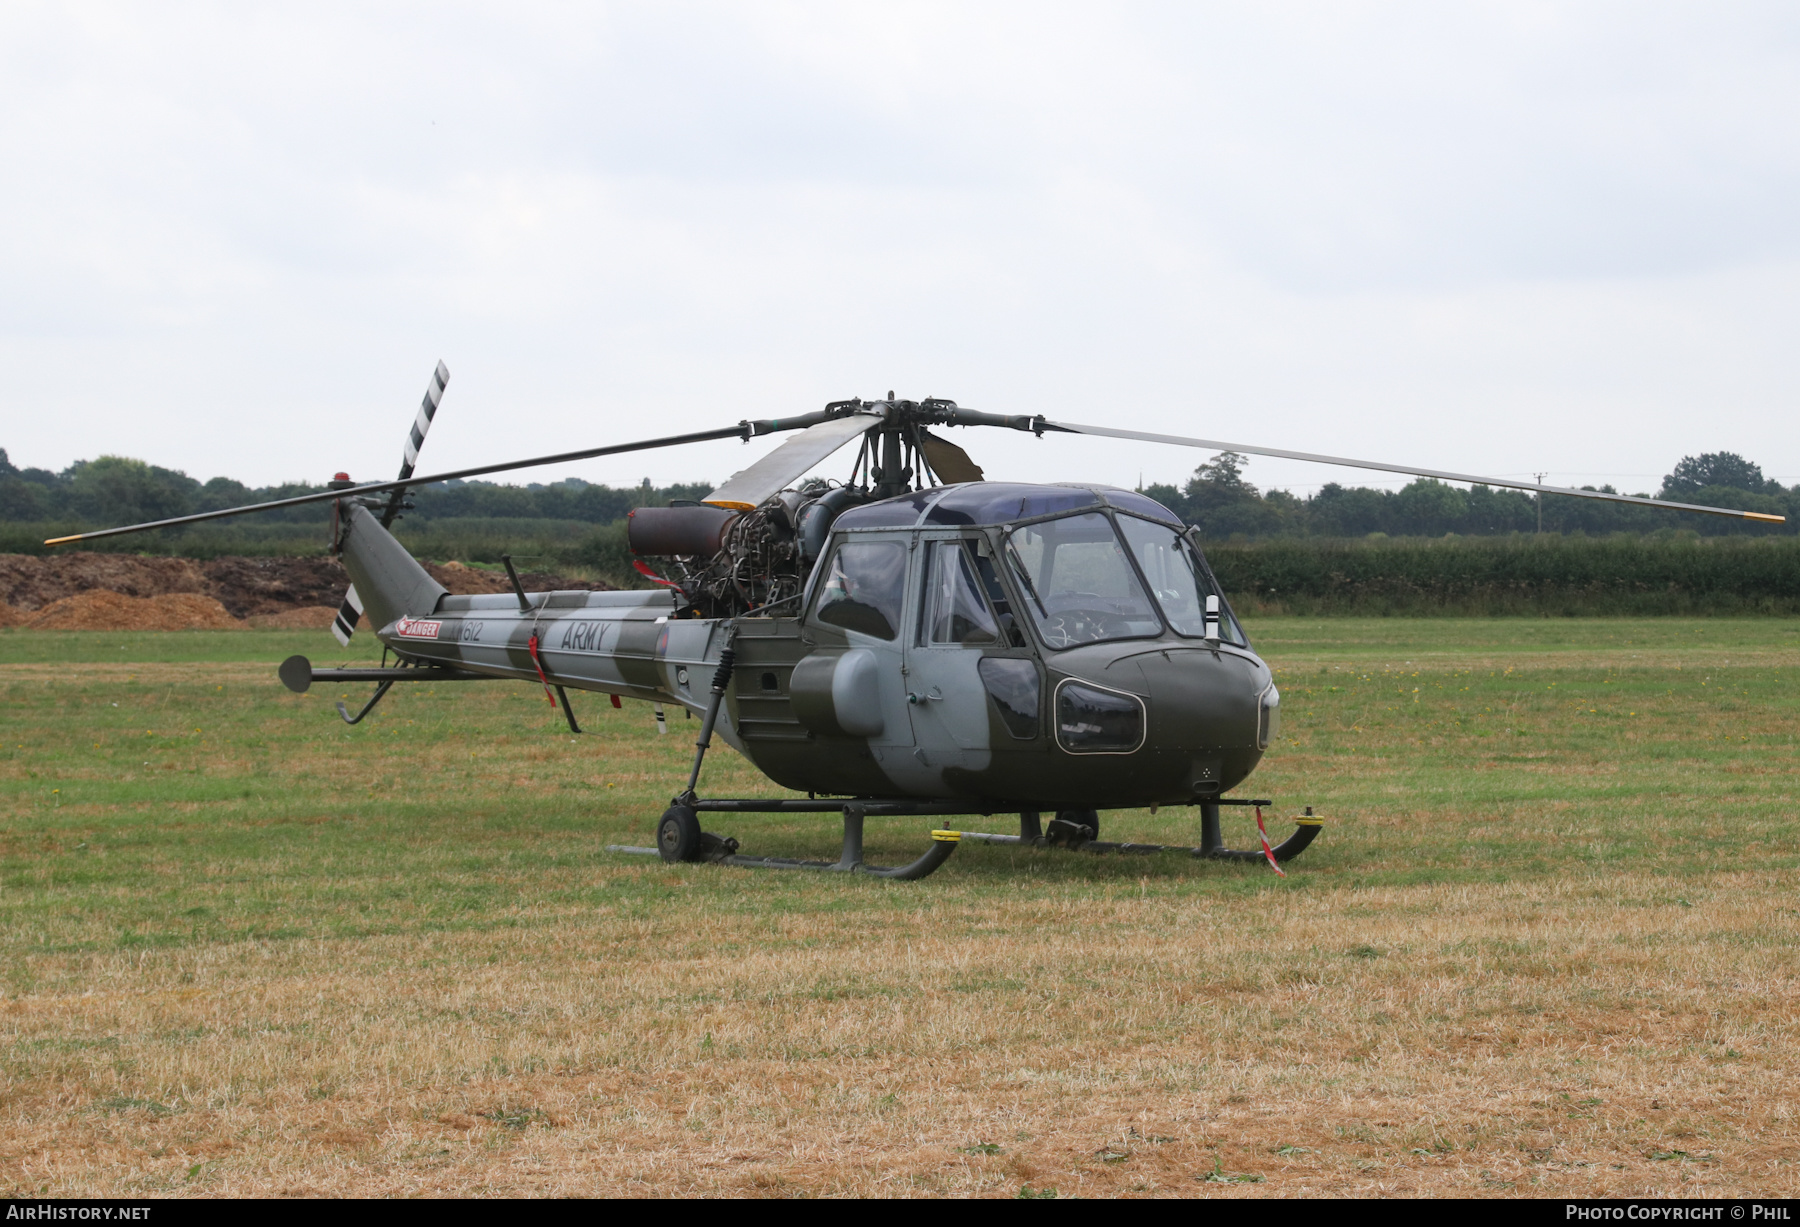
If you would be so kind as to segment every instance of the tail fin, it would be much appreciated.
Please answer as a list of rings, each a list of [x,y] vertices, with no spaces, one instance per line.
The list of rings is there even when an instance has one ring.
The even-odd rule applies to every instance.
[[[423,616],[434,612],[441,598],[448,594],[360,502],[345,500],[340,506],[344,519],[341,541],[341,560],[353,583],[371,628],[379,630],[402,616]]]
[[[437,364],[406,442],[398,479],[405,480],[413,475],[420,450],[431,426],[447,385],[450,374],[441,359]],[[341,645],[348,646],[364,605],[352,584],[345,593],[332,627],[332,632]],[[405,504],[406,489],[402,488],[392,492],[386,505],[380,512],[379,521],[383,528],[390,528]]]

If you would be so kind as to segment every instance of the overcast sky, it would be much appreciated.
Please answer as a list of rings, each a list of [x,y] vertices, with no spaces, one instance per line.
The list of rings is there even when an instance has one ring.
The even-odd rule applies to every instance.
[[[1504,475],[1540,471],[1645,490],[1684,453],[1731,449],[1800,481],[1795,389],[1800,370],[1800,8],[1775,4],[975,4],[43,5],[0,5],[0,443],[18,464],[56,468],[107,452],[250,481],[390,477],[433,362],[445,360],[453,382],[420,466],[427,471],[804,411],[853,395],[948,396],[972,407]],[[955,433],[994,478],[1179,482],[1206,454],[1118,442]],[[719,480],[771,444],[716,444],[524,474],[516,480]],[[1297,490],[1385,476],[1256,459],[1250,479]]]

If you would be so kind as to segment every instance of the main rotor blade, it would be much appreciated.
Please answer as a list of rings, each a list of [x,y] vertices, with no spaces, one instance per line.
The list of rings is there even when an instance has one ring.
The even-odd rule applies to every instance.
[[[745,439],[779,431],[805,428],[838,415],[828,410],[787,419],[745,421],[730,427],[468,468],[451,472],[360,485],[279,500],[49,539],[45,545],[57,545],[165,528],[243,514],[371,494],[518,469],[734,437]]]
[[[1192,447],[1218,452],[1233,452],[1383,471],[1442,480],[1633,504],[1668,510],[1682,510],[1779,524],[1786,522],[1783,516],[1742,510],[1690,504],[1490,477],[1219,441],[1058,422],[1044,420],[1045,429],[1061,432],[1111,437]]]
[[[880,421],[881,415],[857,412],[815,424],[735,474],[703,500],[706,504],[746,511],[751,510]]]

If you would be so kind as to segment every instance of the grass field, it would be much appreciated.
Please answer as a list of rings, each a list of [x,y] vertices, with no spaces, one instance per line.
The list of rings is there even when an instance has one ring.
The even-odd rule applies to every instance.
[[[294,650],[335,660],[326,635],[255,631],[148,635],[0,631],[0,1194],[455,1194],[1535,1195],[1800,1193],[1800,998],[1795,973],[1800,627],[1790,620],[1269,620],[1249,627],[1283,684],[1286,737],[1248,786],[1288,816],[1313,803],[1329,824],[1283,882],[1261,866],[964,847],[927,883],[680,866],[606,854],[607,842],[643,843],[683,774],[695,723],[658,739],[646,707],[577,699],[591,734],[578,739],[522,684],[396,691],[362,727],[338,722],[328,693],[289,695],[272,666]],[[834,856],[835,832],[819,821],[746,817],[716,824],[757,853]],[[1107,837],[1197,843],[1196,814],[1109,814]],[[929,822],[871,820],[870,859],[894,863],[922,851]],[[773,794],[741,761],[716,750],[710,791]],[[1247,847],[1254,828],[1228,811],[1228,839]]]

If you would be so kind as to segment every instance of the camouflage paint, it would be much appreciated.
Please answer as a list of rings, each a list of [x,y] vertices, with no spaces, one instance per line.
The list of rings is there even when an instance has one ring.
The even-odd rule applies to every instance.
[[[457,597],[445,594],[366,511],[354,507],[346,517],[344,562],[369,606],[390,615],[377,635],[405,660],[438,662],[491,676],[536,682],[539,675],[528,646],[533,635],[548,680],[563,686],[704,711],[721,651],[734,633],[738,661],[719,722],[719,734],[782,787],[825,794],[960,799],[991,802],[995,810],[1175,804],[1226,791],[1244,779],[1258,763],[1258,705],[1271,680],[1267,666],[1250,649],[1181,638],[1165,630],[1161,636],[1048,650],[1027,632],[1027,646],[945,646],[920,643],[922,539],[960,538],[998,544],[998,530],[886,527],[835,532],[832,539],[896,540],[908,545],[910,561],[902,628],[893,642],[801,617],[743,617],[733,623],[677,617],[668,592],[527,593],[528,609],[510,594]],[[1070,753],[1057,742],[1052,696],[1065,677],[1140,697],[1147,711],[1141,748],[1129,753]],[[854,648],[867,649],[879,663],[872,702],[880,709],[882,732],[862,737],[844,735],[829,713],[831,660]],[[979,677],[979,660],[991,656],[1028,660],[1040,673],[1037,735],[1022,739],[1010,733]],[[999,572],[1013,609],[1024,608],[1005,567]]]

